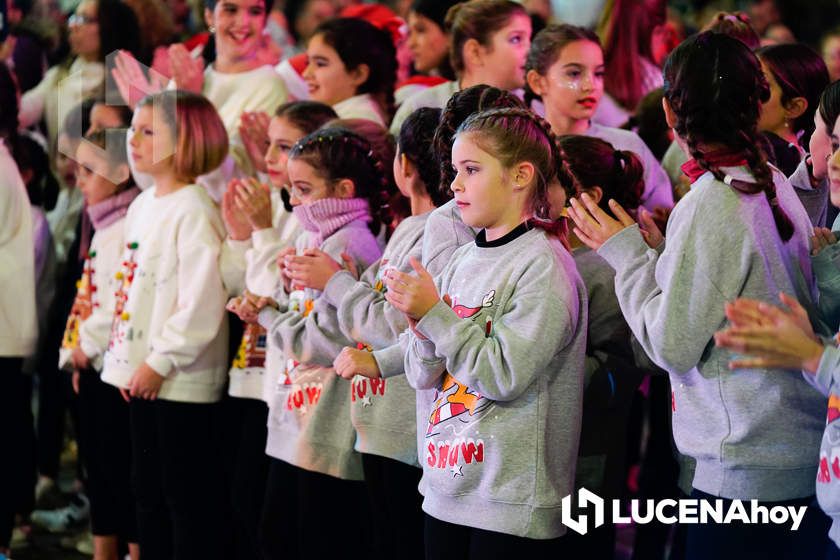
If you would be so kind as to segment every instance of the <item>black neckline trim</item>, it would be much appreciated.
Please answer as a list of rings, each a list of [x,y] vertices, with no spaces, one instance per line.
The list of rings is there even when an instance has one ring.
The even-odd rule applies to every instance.
[[[523,222],[507,234],[493,241],[486,241],[486,230],[482,229],[477,236],[475,242],[478,247],[487,248],[499,247],[511,242],[529,231],[531,228],[527,222]]]

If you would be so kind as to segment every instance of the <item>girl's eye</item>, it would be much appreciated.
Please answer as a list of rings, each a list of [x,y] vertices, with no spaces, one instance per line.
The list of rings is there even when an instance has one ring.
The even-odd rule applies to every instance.
[[[264,11],[263,8],[259,7],[254,7],[249,10],[249,14],[253,16],[257,16],[260,17],[264,15]]]
[[[567,77],[572,78],[579,78],[581,75],[581,71],[577,70],[569,70],[566,74]]]
[[[465,168],[468,175],[472,175],[478,172],[478,169],[475,167],[471,167],[469,166]]]
[[[519,36],[515,36],[511,38],[510,42],[513,44],[518,44],[522,42],[522,38]]]

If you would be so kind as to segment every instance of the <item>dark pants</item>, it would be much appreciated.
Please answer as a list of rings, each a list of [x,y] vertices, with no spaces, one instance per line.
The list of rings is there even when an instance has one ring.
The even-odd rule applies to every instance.
[[[373,543],[377,558],[423,558],[424,526],[424,515],[422,511],[422,498],[417,489],[422,473],[422,469],[391,459],[376,455],[362,454],[365,481],[370,499],[372,514],[371,526]]]
[[[0,548],[7,548],[10,542],[16,513],[27,512],[31,509],[34,498],[34,490],[36,475],[35,465],[33,421],[31,406],[31,378],[21,372],[22,358],[0,357],[0,445],[2,449],[0,453]]]
[[[323,559],[352,557],[368,558],[372,556],[369,536],[370,516],[365,486],[363,482],[345,480],[295,467],[276,459],[271,459],[268,481],[261,525],[261,538],[265,558],[270,560]]]
[[[760,558],[784,560],[797,560],[809,558],[823,558],[828,545],[828,530],[831,522],[820,509],[815,499],[811,497],[802,499],[779,502],[764,502],[760,504],[769,508],[776,506],[808,506],[803,520],[797,531],[790,531],[790,523],[785,525],[767,524],[746,524],[739,522],[728,524],[718,524],[714,523],[689,525],[687,532],[686,555],[687,560],[703,560],[711,558],[718,560],[742,560],[746,558]],[[694,489],[691,496],[696,499],[717,500],[718,498]],[[732,500],[723,499],[723,507],[726,512]],[[749,502],[745,500],[744,505],[749,508]]]
[[[80,373],[79,390],[79,412],[80,420],[79,439],[86,452],[82,457],[87,474],[86,490],[90,501],[92,532],[98,536],[117,536],[124,542],[137,542],[136,517],[135,503],[131,486],[131,436],[129,414],[129,405],[125,402],[117,388],[102,381],[96,371],[87,370]]]
[[[219,405],[174,402],[162,400],[149,401],[133,399],[130,405],[133,468],[132,472],[136,494],[139,543],[144,557],[156,560],[221,559],[224,555],[225,534],[231,530],[223,522],[226,503],[221,463],[223,450],[219,444]]]
[[[224,407],[226,449],[230,455],[228,470],[229,487],[235,533],[234,537],[235,557],[239,560],[255,560],[263,558],[260,548],[259,531],[269,467],[269,458],[265,453],[267,434],[267,405],[259,400],[239,398],[225,398]]]
[[[61,454],[64,447],[66,420],[68,411],[76,429],[79,424],[77,399],[72,389],[70,376],[67,372],[56,369],[52,363],[42,360],[42,368],[38,374],[38,399],[37,444],[38,473],[57,481]],[[83,478],[81,470],[77,468],[77,478]],[[56,353],[54,364],[58,360]],[[80,443],[80,455],[82,452]]]
[[[425,519],[425,548],[427,560],[451,560],[456,558],[466,560],[499,560],[524,559],[533,560],[537,559],[556,560],[564,556],[564,538],[544,540],[531,539],[444,522],[426,514]]]

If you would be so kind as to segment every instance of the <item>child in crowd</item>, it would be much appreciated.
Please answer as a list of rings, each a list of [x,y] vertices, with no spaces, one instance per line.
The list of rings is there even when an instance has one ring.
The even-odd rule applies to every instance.
[[[85,261],[82,274],[62,342],[59,366],[73,372],[73,386],[79,397],[80,428],[78,436],[85,451],[82,457],[87,475],[87,495],[90,501],[92,530],[94,537],[94,557],[98,560],[116,560],[119,556],[119,544],[128,544],[133,560],[139,558],[134,502],[130,485],[131,453],[129,410],[117,387],[100,380],[104,354],[107,349],[120,281],[116,279],[124,247],[124,221],[129,205],[140,192],[131,180],[127,159],[124,130],[103,130],[91,134],[79,145],[75,157],[78,164],[77,187],[85,198],[86,210],[95,231]],[[114,132],[109,137],[106,146],[106,132]]]
[[[218,260],[225,229],[217,208],[204,189],[194,184],[195,178],[216,168],[227,154],[228,135],[213,105],[201,95],[176,90],[150,96],[140,102],[132,120],[129,148],[137,169],[153,177],[155,185],[141,194],[131,206],[125,221],[125,240],[109,346],[104,359],[103,380],[118,387],[130,404],[132,455],[139,541],[143,555],[155,558],[221,558],[223,532],[221,471],[218,460],[217,409],[227,379],[227,328],[224,315],[225,294]]]
[[[666,116],[682,147],[693,158],[683,168],[692,181],[691,191],[678,203],[668,221],[667,241],[661,253],[649,247],[635,223],[614,200],[609,207],[620,220],[611,219],[586,193],[571,203],[576,235],[616,269],[615,288],[624,316],[647,355],[671,375],[674,438],[680,451],[696,460],[692,497],[700,499],[745,500],[806,506],[813,500],[816,457],[825,405],[822,396],[800,377],[781,371],[753,368],[727,371],[728,353],[711,345],[712,337],[724,322],[724,304],[740,296],[775,301],[780,289],[796,294],[812,307],[817,298],[807,249],[812,225],[786,178],[769,167],[757,141],[760,104],[769,98],[769,90],[756,57],[739,40],[706,31],[685,41],[671,53],[664,67]],[[792,532],[785,526],[762,525],[760,538],[755,537],[755,528],[745,525],[712,523],[688,526],[687,558],[736,557],[746,554],[816,556],[824,547],[825,526],[819,513],[806,512],[800,532]],[[755,395],[773,396],[773,406],[755,407]]]
[[[669,209],[673,206],[673,194],[668,178],[655,157],[639,136],[630,131],[603,126],[592,122],[592,118],[604,94],[605,67],[603,50],[597,36],[589,30],[568,25],[551,25],[539,32],[532,43],[526,66],[528,85],[527,103],[538,97],[543,104],[546,118],[557,135],[582,134],[608,141],[616,150],[628,150],[636,154],[643,162],[645,191],[643,195],[643,205],[652,212],[658,208]]]

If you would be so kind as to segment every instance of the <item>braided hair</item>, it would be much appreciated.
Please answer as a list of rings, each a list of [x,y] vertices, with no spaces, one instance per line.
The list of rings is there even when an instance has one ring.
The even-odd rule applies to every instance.
[[[439,158],[441,200],[447,200],[452,197],[450,186],[454,178],[451,160],[451,148],[457,128],[472,114],[497,108],[525,108],[520,99],[506,90],[482,84],[470,87],[455,93],[448,101],[443,111],[433,139],[433,148]]]
[[[504,168],[510,168],[520,162],[527,161],[535,165],[536,177],[531,197],[533,216],[542,221],[550,219],[550,207],[548,195],[548,187],[556,178],[569,195],[573,193],[577,185],[577,181],[558,145],[557,140],[548,122],[529,110],[522,108],[493,109],[471,115],[459,127],[455,135],[469,134],[471,139],[484,151],[490,154],[499,161]]]
[[[448,199],[437,187],[440,181],[440,170],[437,164],[437,159],[433,149],[434,134],[441,115],[441,110],[436,108],[420,108],[412,113],[402,124],[398,138],[398,154],[404,155],[414,166],[434,205],[439,206],[445,203]]]
[[[354,183],[355,197],[366,199],[369,203],[372,219],[369,225],[372,233],[378,235],[383,224],[391,224],[391,219],[388,201],[392,193],[389,181],[386,176],[385,166],[368,141],[354,132],[341,127],[328,127],[315,131],[298,141],[289,152],[289,159],[298,159],[307,163],[323,178],[332,184],[346,178]]]
[[[670,54],[664,65],[664,96],[676,117],[674,129],[687,145],[690,155],[702,168],[711,172],[719,181],[725,182],[742,194],[764,193],[771,207],[779,235],[785,242],[793,236],[793,223],[778,204],[772,173],[760,144],[757,128],[761,104],[769,99],[770,91],[756,56],[740,41],[729,36],[708,31],[687,39]],[[708,144],[718,144],[743,155],[755,182],[732,180],[706,158]]]

